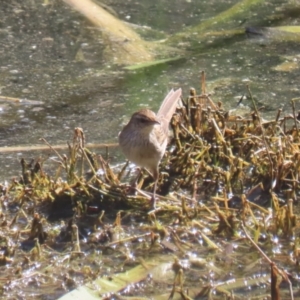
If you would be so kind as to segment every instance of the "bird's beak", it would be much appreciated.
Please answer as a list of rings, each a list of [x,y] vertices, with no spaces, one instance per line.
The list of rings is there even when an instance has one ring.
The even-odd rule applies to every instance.
[[[152,118],[154,119],[150,118],[152,119],[148,121],[153,125],[157,125],[155,124],[159,125],[162,123],[156,118]]]

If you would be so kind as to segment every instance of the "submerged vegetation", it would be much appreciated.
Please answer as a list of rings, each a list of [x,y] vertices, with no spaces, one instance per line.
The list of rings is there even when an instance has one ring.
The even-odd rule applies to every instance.
[[[61,154],[49,145],[55,155],[59,167],[54,176],[47,173],[44,168],[45,161],[41,158],[28,164],[22,159],[22,177],[1,185],[1,246],[2,252],[0,274],[2,288],[0,296],[10,299],[21,297],[28,299],[53,299],[77,287],[82,286],[62,298],[71,300],[74,295],[83,299],[103,298],[107,299],[141,297],[149,296],[153,299],[251,299],[290,299],[297,296],[299,259],[298,221],[292,207],[299,197],[299,115],[295,108],[296,98],[291,101],[291,113],[282,117],[280,109],[273,120],[265,121],[262,117],[249,88],[247,98],[252,101],[253,111],[247,116],[239,116],[224,110],[221,103],[215,104],[206,90],[203,73],[201,95],[192,88],[188,97],[184,97],[172,120],[173,137],[161,165],[157,210],[149,211],[153,181],[147,173],[139,178],[136,188],[128,184],[127,163],[121,168],[112,168],[108,161],[86,149],[84,132],[79,127],[75,129],[73,141],[68,148],[68,154]]]

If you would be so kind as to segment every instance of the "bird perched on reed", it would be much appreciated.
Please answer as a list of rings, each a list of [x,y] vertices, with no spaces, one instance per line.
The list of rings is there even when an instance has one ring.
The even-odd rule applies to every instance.
[[[172,89],[164,99],[159,109],[157,114],[148,109],[142,109],[134,113],[127,125],[125,125],[119,135],[119,144],[122,151],[128,159],[137,165],[145,168],[152,174],[154,181],[154,187],[152,199],[153,209],[156,205],[156,200],[155,198],[158,178],[159,174],[158,167],[161,160],[165,152],[168,141],[169,125],[171,119],[176,109],[178,100],[181,96],[182,90],[177,88],[176,92]]]

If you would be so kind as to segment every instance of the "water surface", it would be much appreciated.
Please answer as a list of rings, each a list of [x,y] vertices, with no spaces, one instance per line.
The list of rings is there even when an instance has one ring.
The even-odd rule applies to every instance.
[[[0,11],[1,21],[0,33],[2,41],[0,48],[0,85],[1,95],[18,99],[29,99],[37,102],[24,102],[18,103],[0,100],[0,147],[40,144],[39,139],[43,137],[52,144],[63,144],[72,139],[74,127],[83,127],[88,142],[97,143],[107,143],[116,142],[118,133],[131,114],[142,105],[157,109],[161,101],[170,88],[182,87],[186,97],[191,86],[199,90],[200,72],[206,70],[208,91],[212,93],[214,101],[222,101],[226,108],[234,109],[241,96],[247,93],[246,84],[250,84],[252,92],[259,105],[265,107],[264,114],[272,116],[279,107],[289,112],[291,99],[299,96],[298,82],[299,68],[282,72],[274,68],[286,60],[296,62],[300,59],[297,42],[267,39],[263,37],[251,38],[246,35],[221,39],[212,35],[199,44],[199,50],[194,46],[181,60],[136,71],[126,71],[105,61],[101,55],[105,45],[100,33],[82,16],[60,1],[50,1],[47,6],[41,2],[28,0],[21,3],[13,2],[2,3]],[[148,26],[159,35],[172,34],[213,17],[230,7],[239,1],[145,1],[133,2],[127,1],[109,1],[105,3],[113,8],[120,19],[141,26]],[[291,24],[297,25],[298,21],[294,16],[284,15],[286,3],[276,4],[266,3],[255,13],[245,18],[234,19],[216,30],[220,32],[226,27],[240,29],[249,26],[271,26]],[[30,158],[44,157],[49,154],[43,152],[13,152],[0,154],[0,182],[18,174],[20,169],[18,161],[21,157]],[[245,100],[242,104],[248,109],[250,101]],[[117,163],[118,158],[112,155],[112,163]],[[149,30],[145,30],[145,36],[149,35]]]

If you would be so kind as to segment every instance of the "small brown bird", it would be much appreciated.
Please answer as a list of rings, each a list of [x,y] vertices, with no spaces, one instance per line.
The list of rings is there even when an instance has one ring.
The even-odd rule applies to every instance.
[[[139,166],[148,169],[151,173],[155,182],[152,200],[153,207],[155,208],[156,201],[155,197],[157,182],[159,174],[158,167],[161,160],[165,152],[168,141],[169,123],[176,109],[178,100],[181,96],[182,90],[177,88],[176,92],[172,89],[165,98],[162,103],[157,115],[152,111],[148,109],[143,109],[133,114],[129,122],[122,130],[119,135],[119,144],[123,152],[128,159]]]

